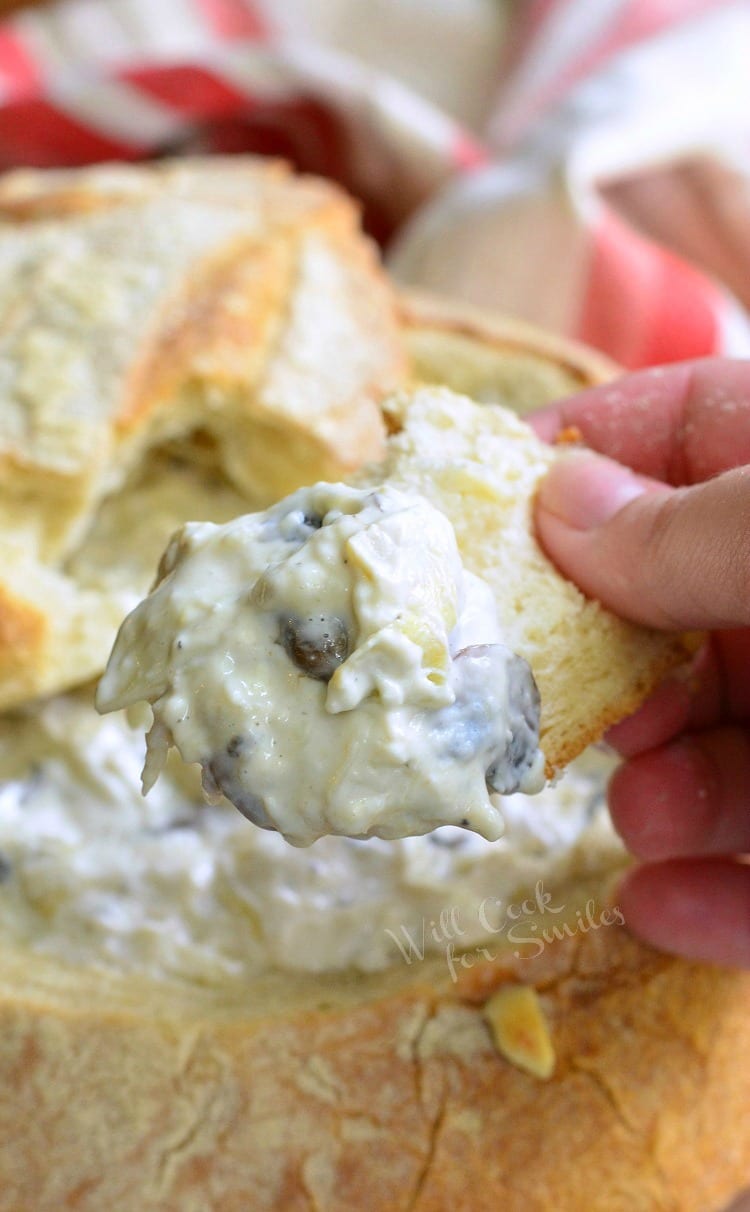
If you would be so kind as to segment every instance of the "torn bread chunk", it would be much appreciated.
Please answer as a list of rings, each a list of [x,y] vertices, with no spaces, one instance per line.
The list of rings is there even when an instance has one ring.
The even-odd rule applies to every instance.
[[[0,367],[0,709],[65,689],[100,673],[124,610],[108,584],[92,588],[86,552],[105,512],[127,511],[149,461],[168,462],[174,449],[203,466],[203,498],[212,479],[219,497],[237,496],[234,514],[265,506],[304,483],[348,477],[364,462],[382,457],[385,435],[379,400],[404,380],[405,363],[392,294],[373,249],[359,229],[357,209],[337,187],[266,161],[240,158],[147,166],[103,166],[75,172],[22,171],[0,176]],[[97,570],[125,563],[119,536]],[[124,569],[114,574],[140,595],[146,589]],[[218,521],[229,516],[221,505],[198,515]],[[184,512],[158,538],[162,548]]]
[[[559,453],[538,441],[526,425],[504,409],[482,407],[445,389],[424,389],[392,400],[389,410],[397,427],[385,463],[363,474],[357,487],[321,483],[285,499],[264,513],[248,515],[222,526],[193,523],[178,532],[164,555],[154,591],[123,623],[97,696],[104,712],[147,699],[154,707],[143,786],[148,790],[173,744],[186,761],[201,763],[207,794],[224,794],[258,826],[277,829],[298,845],[329,833],[390,838],[426,832],[442,824],[459,824],[493,840],[503,833],[500,794],[539,791],[547,775],[563,765],[650,690],[667,667],[686,655],[681,641],[621,622],[564,580],[538,546],[531,523],[535,487]]]
[[[392,396],[385,406],[392,428],[385,461],[376,468],[376,475],[402,490],[418,492],[451,521],[464,568],[481,578],[492,590],[505,643],[530,664],[542,701],[540,741],[550,778],[618,720],[633,712],[671,669],[686,661],[695,649],[695,638],[666,633],[625,622],[585,595],[556,569],[536,540],[533,514],[536,489],[555,460],[568,457],[565,448],[553,448],[539,440],[526,423],[504,407],[481,405],[444,388],[432,387]]]

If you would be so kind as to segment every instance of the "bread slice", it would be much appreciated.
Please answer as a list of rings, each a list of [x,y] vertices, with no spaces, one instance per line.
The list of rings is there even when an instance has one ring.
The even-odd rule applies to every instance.
[[[555,459],[565,458],[565,452],[542,443],[527,425],[506,408],[477,403],[446,388],[426,387],[388,399],[386,408],[392,432],[384,461],[365,473],[365,480],[419,493],[451,520],[464,566],[482,578],[494,592],[504,642],[528,661],[538,686],[542,704],[541,743],[550,776],[564,766],[615,721],[632,712],[667,673],[689,655],[690,644],[682,638],[626,623],[592,600],[561,575],[539,546],[534,533],[533,509],[536,490]]]
[[[750,1169],[750,976],[661,956],[635,942],[602,908],[607,872],[554,891],[565,911],[528,921],[526,957],[496,937],[462,957],[457,938],[455,982],[442,954],[380,972],[301,975],[272,971],[250,983],[230,979],[190,983],[173,976],[117,975],[104,958],[89,967],[43,955],[44,918],[24,945],[0,944],[0,1210],[158,1212],[296,1212],[316,1207],[331,1212],[495,1212],[614,1212],[718,1212],[745,1185]],[[546,338],[448,306],[409,304],[403,326],[419,378],[437,381],[460,363],[439,351],[461,349],[460,374],[470,374],[473,357],[487,398],[501,402],[517,396],[516,367],[535,403],[545,403],[545,382],[557,393],[598,381],[602,364],[572,346],[551,355]],[[507,988],[534,989],[553,1066],[545,1078],[533,1074],[535,1028],[525,1067],[503,1054],[491,1028],[495,995]],[[102,524],[99,564],[115,531]],[[201,447],[194,447],[191,467],[201,479]]]
[[[384,429],[378,401],[385,390],[402,380],[405,364],[392,295],[369,245],[358,232],[356,208],[337,188],[316,179],[295,178],[279,163],[211,160],[146,167],[110,166],[60,173],[21,171],[0,179],[0,357],[3,369],[0,450],[0,708],[77,683],[101,670],[123,604],[79,575],[103,503],[122,498],[126,514],[145,461],[177,443],[212,466],[223,491],[229,481],[245,508],[262,505],[315,476],[342,478],[383,450]],[[153,520],[162,540],[193,511]],[[130,593],[144,590],[148,582],[130,578]]]

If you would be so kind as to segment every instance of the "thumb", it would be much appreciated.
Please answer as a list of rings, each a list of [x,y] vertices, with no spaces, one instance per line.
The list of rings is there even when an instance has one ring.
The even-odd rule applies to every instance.
[[[607,458],[588,452],[573,452],[560,458],[541,485],[537,503],[538,536],[548,555],[564,574],[614,612],[633,621],[661,628],[728,628],[750,624],[750,467],[738,468],[691,488],[673,489],[641,477]]]

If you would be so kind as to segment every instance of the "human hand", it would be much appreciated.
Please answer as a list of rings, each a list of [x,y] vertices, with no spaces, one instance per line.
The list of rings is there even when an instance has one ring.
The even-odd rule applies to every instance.
[[[561,570],[589,594],[623,617],[662,629],[709,629],[709,641],[698,657],[690,678],[672,678],[634,715],[611,730],[607,738],[625,759],[610,782],[609,801],[614,823],[631,851],[643,862],[623,880],[618,901],[633,932],[665,950],[713,962],[750,965],[750,637],[750,362],[711,359],[636,373],[539,412],[530,419],[539,435],[551,441],[563,427],[576,426],[588,447],[609,457],[573,451],[542,484],[537,507],[537,530],[543,546]]]

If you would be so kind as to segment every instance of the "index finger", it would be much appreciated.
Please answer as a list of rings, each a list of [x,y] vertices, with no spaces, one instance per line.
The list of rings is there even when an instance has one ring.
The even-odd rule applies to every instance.
[[[586,445],[650,477],[676,486],[698,483],[724,471],[750,462],[750,361],[713,358],[639,371],[559,402],[526,417],[541,438],[552,442],[561,431],[572,426],[579,430]]]

